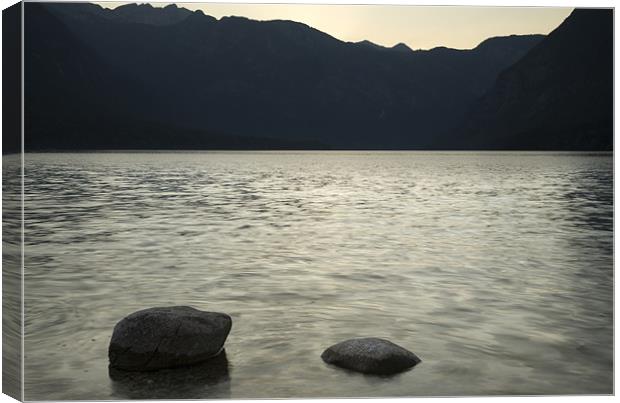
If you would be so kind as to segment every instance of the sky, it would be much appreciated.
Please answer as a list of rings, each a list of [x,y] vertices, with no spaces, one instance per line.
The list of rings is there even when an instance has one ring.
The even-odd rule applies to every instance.
[[[571,12],[573,8],[559,7],[486,7],[452,6],[387,5],[261,4],[209,3],[181,3],[174,3],[191,10],[201,9],[204,13],[219,19],[224,16],[242,16],[258,20],[284,19],[301,22],[341,40],[354,42],[366,40],[389,47],[401,42],[413,49],[428,49],[439,46],[461,49],[471,49],[489,37],[517,34],[547,34],[557,27]],[[125,3],[119,2],[97,2],[104,7],[113,8]],[[169,3],[150,3],[155,7],[163,7]]]

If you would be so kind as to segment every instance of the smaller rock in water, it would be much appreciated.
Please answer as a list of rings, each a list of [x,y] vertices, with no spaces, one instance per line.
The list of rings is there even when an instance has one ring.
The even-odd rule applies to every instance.
[[[192,365],[209,359],[216,356],[223,350],[223,346],[232,326],[232,319],[226,314],[222,313],[201,311],[188,306],[174,306],[147,309],[136,312],[124,318],[115,326],[109,348],[110,367],[123,370],[144,371]]]
[[[401,372],[414,366],[422,361],[413,353],[387,340],[378,338],[359,338],[347,340],[332,346],[325,350],[321,356],[326,363],[352,370],[364,373],[375,374],[391,374]]]

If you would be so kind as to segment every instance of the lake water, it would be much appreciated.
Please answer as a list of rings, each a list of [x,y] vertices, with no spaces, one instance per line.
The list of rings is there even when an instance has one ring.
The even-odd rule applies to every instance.
[[[384,152],[199,152],[195,153],[117,153],[29,154],[25,155],[25,399],[55,399],[325,397],[613,393],[613,160],[611,154]],[[230,314],[234,325],[226,343],[226,360],[210,366],[127,376],[108,373],[107,349],[114,325],[127,314],[148,306],[186,305]],[[385,337],[416,353],[424,361],[412,370],[392,377],[367,376],[328,366],[319,357],[325,348],[344,339],[365,336]]]

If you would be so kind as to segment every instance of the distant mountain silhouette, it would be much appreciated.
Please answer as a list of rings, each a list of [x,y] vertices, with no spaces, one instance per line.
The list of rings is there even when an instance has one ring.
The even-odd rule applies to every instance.
[[[591,150],[613,150],[613,11],[602,9],[575,9],[563,23],[515,64],[501,73],[495,84],[483,98],[473,105],[463,124],[444,140],[446,146],[454,145],[458,148],[481,149]]]
[[[148,5],[128,5],[111,10],[84,3],[26,3],[26,89],[26,146],[30,149],[70,148],[306,148],[405,149],[436,148],[438,135],[455,127],[498,80],[498,75],[546,41],[542,35],[513,36],[490,38],[471,50],[440,48],[414,51],[402,43],[389,49],[366,41],[355,43],[343,42],[301,23],[280,20],[259,22],[239,17],[215,18],[173,6],[155,8]],[[451,142],[438,144],[449,149],[462,144],[464,137],[460,134]]]

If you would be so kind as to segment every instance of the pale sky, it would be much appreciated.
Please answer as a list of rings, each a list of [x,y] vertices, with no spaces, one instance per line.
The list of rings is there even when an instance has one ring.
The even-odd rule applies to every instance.
[[[242,16],[258,20],[286,19],[304,23],[343,41],[360,41],[366,39],[378,44],[390,47],[402,41],[413,49],[428,49],[439,46],[462,49],[470,49],[489,37],[517,34],[547,34],[558,26],[571,12],[573,8],[557,7],[479,7],[457,6],[381,5],[339,5],[273,4],[197,3],[175,3],[180,7],[184,7],[191,10],[201,9],[205,14],[218,18],[225,16]],[[118,2],[97,2],[104,7],[113,8],[126,3]],[[155,7],[162,7],[170,3],[150,3]]]

